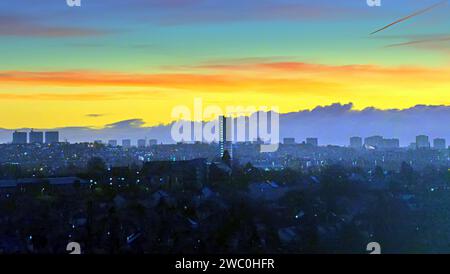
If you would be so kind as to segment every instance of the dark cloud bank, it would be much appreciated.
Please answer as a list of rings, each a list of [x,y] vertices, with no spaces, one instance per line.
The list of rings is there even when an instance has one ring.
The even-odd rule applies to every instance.
[[[442,137],[450,140],[450,106],[434,106],[418,105],[408,109],[400,110],[396,109],[384,110],[373,108],[367,108],[363,110],[353,110],[353,104],[335,104],[327,106],[321,106],[314,109],[284,114],[280,115],[280,138],[289,137],[295,137],[299,142],[308,137],[318,137],[321,144],[347,145],[350,136],[360,136],[365,137],[373,135],[382,135],[389,138],[400,138],[401,144],[405,146],[414,141],[415,135],[426,134],[431,138]],[[140,138],[156,139],[164,143],[173,143],[170,134],[171,124],[145,128],[143,119],[131,119],[107,125],[101,129],[95,129],[87,127],[75,127],[57,128],[61,133],[61,139],[71,142],[81,142],[86,141],[130,138],[134,142]],[[0,132],[0,143],[11,142],[11,130],[3,128]]]

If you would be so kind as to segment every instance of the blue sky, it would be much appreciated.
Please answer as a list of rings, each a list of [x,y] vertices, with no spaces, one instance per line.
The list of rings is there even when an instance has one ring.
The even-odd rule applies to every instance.
[[[448,73],[450,69],[450,7],[448,3],[376,34],[370,35],[372,31],[438,2],[440,0],[382,0],[382,7],[369,7],[365,0],[328,1],[280,0],[82,0],[82,7],[69,8],[64,0],[16,0],[0,1],[0,115],[14,115],[0,126],[11,128],[21,127],[100,126],[118,121],[139,118],[150,124],[171,122],[170,111],[176,104],[190,102],[197,97],[220,105],[237,104],[279,105],[282,112],[311,109],[318,105],[353,102],[356,109],[374,106],[382,109],[393,108],[407,108],[419,104],[450,105]],[[94,118],[85,115],[89,113],[109,113]]]

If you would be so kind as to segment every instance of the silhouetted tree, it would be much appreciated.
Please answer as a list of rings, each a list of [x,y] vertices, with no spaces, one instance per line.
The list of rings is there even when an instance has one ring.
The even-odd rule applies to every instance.
[[[95,179],[99,179],[105,174],[106,170],[106,165],[103,159],[99,157],[94,157],[90,159],[87,164],[87,175],[91,178]]]

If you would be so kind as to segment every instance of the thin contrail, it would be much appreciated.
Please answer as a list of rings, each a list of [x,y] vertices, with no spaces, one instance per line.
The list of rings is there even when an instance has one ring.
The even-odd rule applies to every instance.
[[[449,0],[445,0],[431,6],[424,9],[418,11],[412,14],[402,18],[392,23],[387,25],[382,28],[375,31],[371,33],[371,35],[375,34],[401,22],[405,21],[409,19],[427,12],[447,2]]]
[[[414,40],[406,42],[395,44],[387,45],[386,48],[397,47],[404,46],[408,46],[413,45],[430,43],[437,42],[443,42],[450,41],[450,36],[444,36],[446,37],[441,37],[426,39]]]

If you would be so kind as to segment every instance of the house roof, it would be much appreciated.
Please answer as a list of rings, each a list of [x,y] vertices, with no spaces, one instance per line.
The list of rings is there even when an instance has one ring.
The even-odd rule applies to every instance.
[[[57,177],[53,178],[30,178],[16,179],[0,180],[0,188],[7,188],[16,187],[19,185],[28,185],[37,184],[48,183],[51,185],[69,185],[78,182],[82,184],[84,184],[89,183],[85,180],[81,179],[77,177]]]

